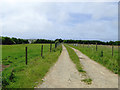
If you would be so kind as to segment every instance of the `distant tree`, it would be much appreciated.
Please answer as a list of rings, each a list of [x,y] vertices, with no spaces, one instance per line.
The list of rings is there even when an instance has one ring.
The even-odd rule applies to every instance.
[[[115,44],[113,43],[115,42],[111,41],[107,43],[110,45]]]
[[[63,41],[62,39],[56,39],[55,42],[58,41],[60,43],[64,42]]]
[[[28,40],[23,40],[22,44],[23,43],[25,44],[29,43]]]
[[[23,39],[18,38],[20,39],[18,39],[18,44],[22,44],[23,43]]]
[[[115,40],[114,45],[120,45],[120,41],[116,41]]]
[[[2,44],[11,45],[11,44],[15,44],[13,40],[11,38],[7,37],[2,37]]]
[[[33,43],[53,43],[55,41],[43,39],[38,39]]]
[[[2,41],[2,44],[8,45],[15,44],[21,44],[25,43],[25,44],[29,43],[28,40],[20,39],[19,39],[12,37],[13,38],[5,37],[1,37]]]
[[[0,46],[2,43],[2,37],[0,37]]]
[[[15,44],[18,44],[19,42],[17,38],[12,37],[12,41],[13,40]]]

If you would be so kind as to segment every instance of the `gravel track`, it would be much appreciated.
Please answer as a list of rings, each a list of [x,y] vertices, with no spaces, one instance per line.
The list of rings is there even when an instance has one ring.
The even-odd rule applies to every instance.
[[[63,44],[62,47],[63,49],[61,55],[59,57],[58,61],[56,63],[49,71],[43,79],[43,83],[38,85],[36,88],[118,88],[118,75],[115,74],[104,67],[96,62],[92,60],[85,55],[80,52],[79,50],[72,48],[76,53],[79,57],[80,61],[83,66],[83,69],[87,72],[87,76],[89,76],[92,80],[92,84],[89,85],[83,82],[80,81],[86,78],[87,77],[83,76],[83,74],[78,72],[76,68],[74,63],[72,62],[66,49]]]
[[[63,50],[57,62],[49,71],[45,77],[44,76],[43,82],[40,86],[39,84],[37,88],[86,88],[90,86],[88,85],[87,85],[83,82],[81,82],[82,78],[83,80],[84,78],[77,70],[75,66],[69,57],[68,53],[65,47],[63,46],[62,45],[63,49]]]
[[[93,85],[90,86],[93,88],[118,88],[118,76],[119,75],[115,74],[109,70],[107,69],[103,66],[87,57],[86,55],[82,54],[79,50],[72,48],[76,53],[79,57],[80,59],[81,64],[82,64],[84,69],[87,73],[88,77],[89,75],[90,77],[93,81]]]

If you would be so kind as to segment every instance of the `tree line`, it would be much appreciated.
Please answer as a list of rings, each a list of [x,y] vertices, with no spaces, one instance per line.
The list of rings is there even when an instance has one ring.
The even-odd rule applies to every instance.
[[[38,39],[32,43],[55,43],[55,41],[51,40],[41,39]]]
[[[97,43],[99,45],[120,45],[120,41],[109,41],[105,42],[96,40],[65,40],[62,42],[67,43],[72,43],[85,44],[96,44]]]
[[[6,45],[19,44],[25,44],[29,43],[28,40],[26,40],[18,38],[19,39],[12,37],[13,38],[7,37],[0,37],[0,42],[1,40],[0,44]]]
[[[7,37],[0,37],[0,44],[6,45],[17,44],[22,44],[35,43],[55,43],[56,41],[60,43],[67,43],[71,44],[69,43],[73,44],[71,43],[85,44],[96,44],[96,42],[99,46],[100,44],[103,45],[120,45],[120,41],[109,41],[105,42],[96,40],[71,40],[73,39],[68,40],[64,40],[60,39],[52,40],[41,39],[37,39],[33,41],[34,40],[31,41],[27,39],[23,39],[17,38],[19,39],[12,37],[13,38]]]

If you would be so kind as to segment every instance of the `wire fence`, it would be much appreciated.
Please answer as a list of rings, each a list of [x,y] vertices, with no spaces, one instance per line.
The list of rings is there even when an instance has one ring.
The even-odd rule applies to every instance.
[[[101,45],[93,44],[95,45],[91,44],[69,44],[71,45],[77,49],[78,49],[83,53],[85,54],[92,59],[100,63],[105,66],[109,69],[113,71],[114,73],[118,73],[119,68],[118,61],[119,49],[118,51],[119,46],[111,45]]]
[[[41,57],[45,55],[46,53],[51,52],[54,47],[55,49],[55,44],[21,44],[19,45],[3,45],[2,48],[2,62],[4,65],[8,65],[16,62],[25,62],[27,65],[27,61],[32,59],[36,57]]]
[[[90,44],[69,44],[71,45],[80,47],[82,49],[83,47],[85,51],[86,50],[90,51],[88,50],[92,51],[96,51],[101,52],[102,51],[104,53],[108,53],[109,55],[114,57],[115,56],[118,54],[118,46],[114,45],[104,45]],[[116,53],[117,53],[117,54],[116,55]]]

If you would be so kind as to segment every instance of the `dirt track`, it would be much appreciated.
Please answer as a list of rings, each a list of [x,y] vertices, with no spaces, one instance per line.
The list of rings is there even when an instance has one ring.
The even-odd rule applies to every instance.
[[[93,80],[91,85],[88,85],[83,82],[80,81],[85,78],[81,73],[79,73],[75,67],[75,66],[69,57],[68,53],[65,47],[63,45],[63,50],[57,62],[49,71],[45,77],[44,76],[43,82],[42,84],[37,86],[37,88],[118,88],[118,76],[113,73],[101,65],[90,59],[79,51],[73,48],[74,50],[77,54],[78,55],[83,66],[85,71],[86,71],[88,76]]]
[[[83,82],[80,81],[85,78],[79,73],[75,67],[75,66],[71,60],[70,59],[67,51],[65,47],[63,45],[63,50],[56,64],[52,67],[43,80],[44,82],[40,85],[38,85],[38,88],[85,88],[90,87]]]
[[[96,88],[118,88],[118,75],[115,74],[104,67],[96,62],[92,60],[85,55],[80,52],[80,51],[73,48],[72,48],[76,53],[79,57],[80,59],[81,64],[83,65],[84,69],[91,78],[93,81],[93,85],[91,85],[91,87]]]

